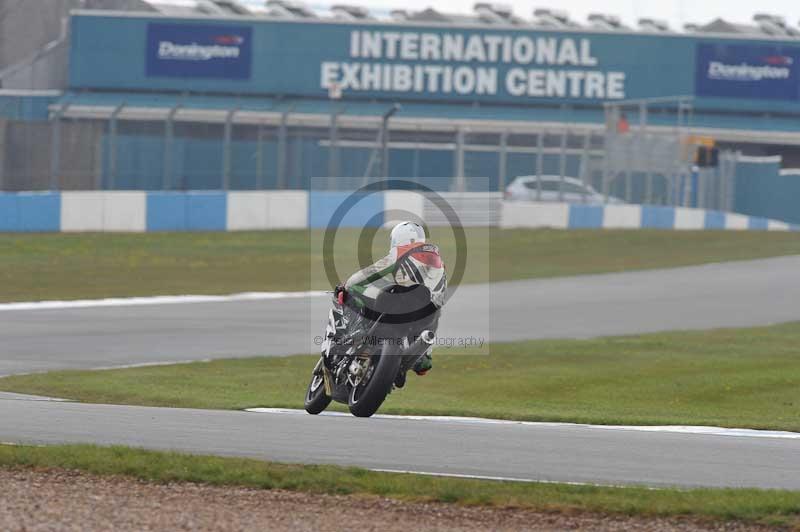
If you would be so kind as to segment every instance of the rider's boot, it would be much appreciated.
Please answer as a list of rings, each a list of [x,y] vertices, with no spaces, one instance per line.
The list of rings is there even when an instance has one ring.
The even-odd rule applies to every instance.
[[[419,358],[415,364],[412,369],[417,375],[422,376],[426,374],[432,367],[432,358],[431,353],[432,349],[429,349],[424,355]]]
[[[406,371],[404,370],[400,370],[402,371],[399,371],[396,377],[394,382],[394,386],[399,389],[404,387],[406,382]]]
[[[419,358],[412,369],[418,376],[425,376],[429,370],[432,369],[432,358],[429,351]],[[400,370],[397,375],[394,382],[395,387],[399,389],[404,387],[406,383],[406,371]]]

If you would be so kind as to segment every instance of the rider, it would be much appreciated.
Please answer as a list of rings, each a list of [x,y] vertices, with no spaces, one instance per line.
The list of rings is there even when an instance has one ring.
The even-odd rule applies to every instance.
[[[337,288],[336,292],[340,304],[344,302],[346,294],[371,301],[375,301],[383,288],[393,285],[412,286],[423,284],[430,290],[431,303],[439,310],[444,304],[447,284],[445,268],[437,246],[426,242],[426,236],[423,227],[414,222],[405,221],[395,225],[390,234],[390,251],[388,255],[369,266],[351,275],[344,285]],[[420,358],[412,369],[418,375],[425,375],[432,367],[431,348]],[[399,377],[398,387],[403,387],[404,375]]]

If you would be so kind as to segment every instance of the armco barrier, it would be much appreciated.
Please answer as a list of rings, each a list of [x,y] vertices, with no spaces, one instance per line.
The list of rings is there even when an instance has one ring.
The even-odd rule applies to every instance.
[[[617,229],[650,228],[680,230],[775,230],[779,231],[798,230],[800,226],[791,225],[784,222],[739,214],[688,208],[641,205],[594,205],[536,202],[502,202],[500,226],[504,228],[544,228],[577,229],[587,228],[596,229]]]
[[[35,193],[0,193],[0,232],[77,232],[214,231],[320,228],[327,226],[330,218],[349,193],[291,191],[193,192],[94,191],[90,192]],[[566,229],[591,228],[650,228],[684,230],[718,229],[723,230],[796,230],[800,227],[779,221],[733,213],[677,207],[626,205],[594,205],[536,202],[501,202],[498,226],[505,228],[529,228],[546,227]],[[431,222],[426,202],[414,193],[406,191],[385,191],[360,198],[340,222],[341,227],[383,226],[402,218],[419,217]],[[468,201],[462,216],[477,216]],[[475,200],[488,201],[485,193],[476,193]],[[457,212],[460,202],[452,202]]]

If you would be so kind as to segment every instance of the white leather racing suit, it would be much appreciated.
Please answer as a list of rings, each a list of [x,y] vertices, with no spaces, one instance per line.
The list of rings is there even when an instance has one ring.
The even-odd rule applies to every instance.
[[[429,289],[431,296],[431,301],[438,309],[444,305],[447,285],[445,266],[440,256],[438,246],[428,243],[414,243],[406,246],[399,246],[391,249],[388,255],[369,266],[352,274],[345,284],[345,290],[350,296],[362,297],[374,301],[383,289],[391,285],[412,286],[422,284]]]

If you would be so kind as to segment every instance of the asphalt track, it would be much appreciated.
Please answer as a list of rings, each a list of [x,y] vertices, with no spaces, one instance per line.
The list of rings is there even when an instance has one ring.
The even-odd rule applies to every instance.
[[[751,261],[731,262],[685,268],[461,286],[445,309],[438,336],[445,338],[481,338],[488,342],[546,338],[579,338],[669,330],[763,325],[800,319],[800,256]],[[313,338],[323,331],[329,303],[326,297],[183,304],[74,308],[51,310],[0,310],[0,336],[1,340],[0,375],[58,369],[104,367],[135,364],[261,355],[280,355],[314,352]]]
[[[4,396],[0,400],[0,441],[35,443],[89,442],[251,457],[290,462],[356,465],[369,468],[535,480],[620,484],[747,487],[800,489],[800,439],[709,435],[548,424],[495,424],[437,420],[361,419],[291,414],[185,410],[36,401]],[[487,341],[553,337],[586,337],[662,330],[757,325],[796,320],[800,317],[800,257],[782,258],[666,270],[505,283],[461,288],[447,307],[439,336],[485,337]],[[324,298],[51,310],[0,311],[0,337],[3,341],[0,374],[63,368],[81,368],[260,354],[278,355],[313,350],[310,340],[324,321],[327,302]]]
[[[559,424],[502,424],[438,420],[362,419],[348,417],[310,416],[304,413],[262,414],[239,412],[82,404],[0,399],[0,440],[40,444],[92,442],[105,445],[116,444],[195,453],[242,456],[286,462],[349,465],[377,469],[546,481],[558,481],[618,485],[746,487],[800,489],[800,440],[634,431]]]

